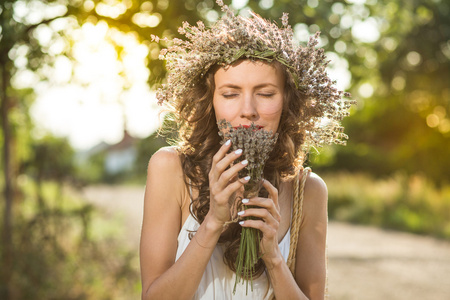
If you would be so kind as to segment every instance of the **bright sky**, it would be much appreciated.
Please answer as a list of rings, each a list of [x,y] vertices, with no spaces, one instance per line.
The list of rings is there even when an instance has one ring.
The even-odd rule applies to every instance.
[[[71,144],[78,150],[87,149],[103,141],[110,143],[118,143],[123,136],[124,123],[132,136],[144,138],[156,130],[159,124],[158,111],[154,94],[150,90],[147,83],[149,72],[146,67],[147,47],[139,44],[132,35],[126,35],[115,30],[109,29],[106,23],[100,22],[96,25],[88,23],[72,33],[75,41],[72,51],[75,59],[74,65],[64,56],[59,57],[51,74],[52,81],[48,84],[42,83],[37,86],[37,98],[31,110],[31,114],[41,131],[49,131],[58,136],[67,136]],[[119,61],[113,45],[107,40],[113,40],[124,47]]]

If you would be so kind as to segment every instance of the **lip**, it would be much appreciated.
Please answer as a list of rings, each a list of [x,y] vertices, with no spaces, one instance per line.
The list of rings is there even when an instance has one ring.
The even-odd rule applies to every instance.
[[[251,125],[241,125],[233,127],[235,129],[239,128],[240,127],[246,128],[250,128]],[[259,130],[264,128],[264,126],[258,125],[255,124],[256,128]]]

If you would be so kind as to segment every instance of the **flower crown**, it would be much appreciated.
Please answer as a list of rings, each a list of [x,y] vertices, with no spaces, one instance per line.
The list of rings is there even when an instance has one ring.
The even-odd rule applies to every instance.
[[[218,65],[224,66],[232,64],[241,59],[251,59],[271,62],[275,60],[284,65],[294,81],[296,87],[306,98],[305,108],[312,117],[308,120],[299,120],[306,133],[304,148],[335,143],[344,145],[347,138],[339,122],[349,114],[348,110],[354,101],[341,99],[351,95],[335,88],[335,82],[327,76],[326,68],[328,64],[322,48],[317,49],[319,32],[310,38],[306,47],[294,45],[293,31],[288,22],[288,14],[284,12],[281,19],[282,27],[268,21],[253,13],[247,18],[234,14],[228,6],[223,4],[223,0],[216,0],[225,15],[208,29],[201,21],[197,22],[197,26],[191,26],[186,22],[178,29],[179,33],[185,36],[186,40],[176,39],[171,40],[172,45],[161,51],[159,59],[166,61],[166,67],[168,71],[167,83],[163,84],[157,91],[156,96],[159,104],[166,102],[173,103],[184,97],[203,79],[211,67]],[[152,35],[152,41],[160,42],[159,38]],[[163,41],[170,42],[166,37]]]

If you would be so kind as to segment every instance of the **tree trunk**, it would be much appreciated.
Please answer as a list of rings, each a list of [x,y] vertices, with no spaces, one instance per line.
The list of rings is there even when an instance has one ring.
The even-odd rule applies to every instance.
[[[14,194],[14,178],[11,153],[11,130],[8,115],[11,104],[8,97],[7,90],[9,86],[9,74],[5,63],[1,63],[0,66],[1,75],[0,102],[1,129],[3,134],[2,156],[3,160],[4,186],[4,200],[5,198],[3,221],[2,244],[2,266],[0,271],[2,283],[0,286],[0,299],[11,300],[10,282],[12,273],[12,256],[13,252],[12,245],[12,210]]]

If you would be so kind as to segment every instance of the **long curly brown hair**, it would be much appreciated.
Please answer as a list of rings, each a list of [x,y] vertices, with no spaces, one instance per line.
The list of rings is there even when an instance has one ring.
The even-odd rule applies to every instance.
[[[219,150],[221,140],[218,134],[218,128],[212,101],[215,87],[214,78],[215,71],[221,66],[216,66],[211,68],[204,78],[191,92],[172,104],[171,111],[177,126],[178,137],[177,148],[180,153],[180,157],[185,178],[186,185],[198,190],[198,196],[191,200],[191,211],[195,219],[201,224],[209,210],[210,198],[208,175],[210,171],[214,154]],[[293,78],[282,64],[274,60],[268,63],[281,70],[285,78],[284,97],[283,109],[278,129],[279,138],[265,166],[264,173],[264,178],[270,181],[275,187],[279,188],[280,182],[291,179],[297,174],[305,159],[305,155],[302,151],[302,147],[305,137],[305,129],[300,126],[300,120],[306,120],[312,117],[313,111],[307,108],[307,97],[296,88]],[[231,270],[235,271],[235,263],[239,245],[241,226],[232,223],[222,235],[218,242],[225,245],[224,261]],[[263,262],[260,258],[254,276],[258,276],[263,272],[265,267]]]

